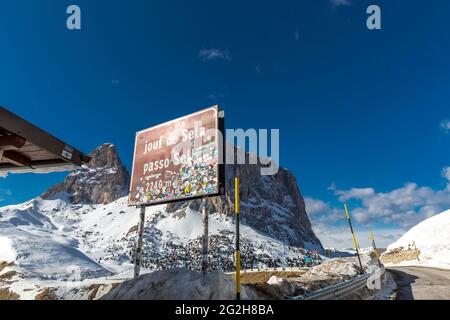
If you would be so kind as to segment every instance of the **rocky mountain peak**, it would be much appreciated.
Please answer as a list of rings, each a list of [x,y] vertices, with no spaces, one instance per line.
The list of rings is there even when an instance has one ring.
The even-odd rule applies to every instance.
[[[288,245],[310,249],[322,248],[322,244],[313,231],[305,207],[305,203],[295,176],[288,170],[280,167],[278,173],[272,176],[261,176],[261,164],[239,165],[240,175],[240,181],[241,219],[248,225],[259,231]],[[236,169],[236,165],[226,165],[225,172],[226,196],[208,198],[207,209],[210,214],[215,213],[224,214],[234,219],[234,181]],[[188,206],[195,211],[199,209],[201,199],[188,202],[167,204],[166,212],[174,212]],[[246,153],[247,160],[250,155]]]
[[[130,177],[119,156],[116,147],[112,144],[103,144],[90,153],[91,161],[77,170],[69,174],[63,182],[52,187],[40,197],[44,199],[51,199],[59,197],[67,197],[71,203],[78,204],[82,203],[95,204],[107,204],[127,195],[129,186]]]
[[[301,247],[309,249],[322,247],[320,241],[313,232],[310,221],[306,212],[303,198],[294,175],[284,168],[280,168],[278,173],[273,176],[261,176],[261,165],[247,165],[239,165],[240,170],[241,216],[242,221],[251,227],[290,246]],[[64,198],[75,204],[108,204],[128,194],[130,175],[122,163],[114,145],[110,144],[104,144],[97,148],[89,156],[93,158],[88,165],[84,165],[80,169],[69,174],[63,182],[49,189],[41,198],[45,199]],[[226,165],[226,182],[227,191],[225,196],[209,198],[207,207],[210,214],[220,213],[234,220],[234,175],[237,165]],[[173,203],[166,206],[166,211],[170,214],[176,214],[187,207],[198,210],[200,206],[200,200]],[[247,159],[250,154],[246,154]]]

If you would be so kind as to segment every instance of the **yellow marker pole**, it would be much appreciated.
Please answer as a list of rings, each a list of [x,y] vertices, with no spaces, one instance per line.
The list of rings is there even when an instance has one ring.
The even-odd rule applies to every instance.
[[[345,201],[344,205],[346,216],[347,219],[349,224],[354,244],[355,249],[357,254],[358,259],[362,272],[365,273],[365,271],[362,265],[362,263],[360,257],[359,248],[357,240],[352,226],[351,220],[348,209],[347,203]]]
[[[376,257],[378,261],[378,263],[381,267],[381,262],[379,258],[379,255],[378,250],[375,243],[373,231],[371,231],[371,243]]]
[[[236,167],[235,188],[235,202],[236,224],[236,300],[240,300],[240,293],[241,289],[240,276],[240,221],[239,208],[240,210],[239,203],[240,202],[239,195],[239,169],[240,168]]]

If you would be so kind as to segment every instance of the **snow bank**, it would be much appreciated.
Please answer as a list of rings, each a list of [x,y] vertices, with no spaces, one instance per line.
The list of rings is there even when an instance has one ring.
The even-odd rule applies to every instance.
[[[388,246],[387,251],[382,255],[387,255],[396,250],[407,250],[407,249],[415,246],[420,252],[419,257],[420,261],[410,261],[409,263],[446,268],[450,268],[450,210],[447,210],[420,223],[412,228],[398,240],[392,244]],[[404,261],[403,264],[408,262]]]
[[[159,271],[141,276],[137,279],[124,282],[118,287],[114,289],[103,297],[102,300],[231,300],[235,299],[235,282],[232,277],[221,272],[212,272],[204,275],[199,272],[183,269],[173,269],[169,270]],[[243,299],[256,299],[258,298],[255,292],[245,286],[242,286],[241,295]]]
[[[2,261],[7,262],[11,262],[15,261],[16,257],[16,253],[13,247],[12,242],[11,240],[5,237],[0,236],[0,262]]]
[[[0,260],[9,261],[12,259],[21,268],[24,273],[29,273],[41,278],[54,279],[78,279],[93,278],[111,275],[110,272],[77,249],[60,242],[46,235],[38,235],[0,224],[0,230],[3,235],[0,239],[7,239],[0,242],[1,249]],[[4,247],[3,243],[10,243]],[[2,247],[6,248],[5,252]]]

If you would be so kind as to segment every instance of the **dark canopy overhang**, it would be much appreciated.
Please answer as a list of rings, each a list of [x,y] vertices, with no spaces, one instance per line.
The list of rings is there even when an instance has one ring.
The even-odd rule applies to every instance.
[[[5,175],[8,173],[25,173],[30,172],[43,173],[72,170],[79,166],[90,161],[91,159],[78,150],[56,138],[39,128],[0,106],[0,175]]]

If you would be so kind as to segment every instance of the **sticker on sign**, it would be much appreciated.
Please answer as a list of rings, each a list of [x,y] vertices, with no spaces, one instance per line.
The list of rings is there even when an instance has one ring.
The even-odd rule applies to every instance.
[[[209,196],[216,196],[224,193],[223,163],[223,114],[220,115],[218,105],[168,122],[136,133],[136,137],[132,174],[130,187],[129,200],[129,206],[147,206],[178,201],[182,201]]]

